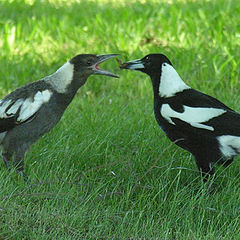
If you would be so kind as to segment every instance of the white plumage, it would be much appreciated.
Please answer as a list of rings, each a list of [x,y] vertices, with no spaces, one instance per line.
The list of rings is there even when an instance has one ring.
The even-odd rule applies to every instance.
[[[162,73],[160,77],[159,92],[160,97],[170,97],[174,96],[177,92],[180,92],[186,89],[187,89],[191,88],[183,82],[183,81],[177,72],[170,64],[165,63],[163,64],[162,65]]]
[[[10,105],[11,101],[12,100],[5,100],[7,101],[1,100],[0,107],[0,118],[7,118],[6,110],[9,105]]]
[[[35,95],[33,101],[31,100],[33,99],[28,98],[22,103],[20,113],[18,118],[16,120],[21,122],[25,121],[36,113],[44,103],[48,102],[52,94],[49,90],[46,90],[41,92],[39,90]]]
[[[175,125],[171,118],[176,118],[181,120],[189,124],[194,127],[205,129],[207,130],[214,131],[214,128],[203,123],[221,115],[226,112],[226,110],[214,108],[193,107],[185,106],[183,104],[184,112],[182,112],[182,113],[174,111],[170,106],[169,104],[163,104],[160,111],[161,111],[161,115],[170,123],[174,125]]]
[[[30,118],[39,110],[42,105],[43,104],[48,102],[52,94],[52,92],[48,90],[43,90],[45,91],[38,91],[33,98],[27,98],[25,99],[21,98],[16,100],[14,104],[12,100],[1,101],[0,112],[0,118],[2,119],[12,117],[20,110],[17,120],[19,122],[23,122]]]
[[[71,83],[73,77],[74,67],[70,62],[66,62],[63,66],[59,68],[56,72],[48,77],[47,82],[48,82],[52,85],[57,92],[61,93],[65,93],[65,92],[67,88]],[[55,79],[57,79],[57,81],[52,81],[53,77]],[[49,78],[49,81],[48,80]]]
[[[227,135],[223,135],[218,137],[217,138],[219,142],[220,148],[220,149],[222,153],[225,157],[230,158],[234,156],[239,153],[240,153],[240,137],[238,136]]]
[[[22,104],[23,103],[23,99],[19,99],[7,110],[6,115],[8,116],[16,114],[17,111]],[[10,104],[8,106],[10,105],[12,101],[10,101]]]

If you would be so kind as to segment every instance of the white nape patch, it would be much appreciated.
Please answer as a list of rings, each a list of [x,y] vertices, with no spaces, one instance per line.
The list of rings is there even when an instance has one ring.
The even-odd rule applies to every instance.
[[[61,67],[53,74],[48,77],[46,81],[48,81],[54,88],[57,92],[61,93],[65,93],[68,86],[71,82],[73,79],[74,65],[69,62],[67,62]]]
[[[238,136],[227,135],[223,135],[218,137],[217,137],[219,144],[220,150],[225,157],[229,158],[234,156],[240,153],[240,137]]]
[[[175,95],[176,93],[181,92],[186,89],[187,89],[191,88],[185,84],[176,71],[172,66],[166,63],[163,63],[162,66],[162,72],[160,80],[159,91],[160,98],[161,97],[171,97]]]
[[[22,106],[20,111],[19,116],[17,119],[17,121],[21,121],[21,122],[26,120],[36,113],[44,103],[48,102],[52,94],[53,93],[48,90],[46,90],[41,92],[39,91],[36,93],[33,100],[31,98],[27,98],[22,104]]]
[[[211,126],[209,126],[202,123],[209,121],[211,119],[219,116],[226,112],[226,110],[214,108],[191,107],[190,107],[183,105],[184,112],[182,113],[177,112],[172,109],[169,104],[163,104],[160,111],[162,116],[170,123],[174,125],[176,124],[170,119],[173,118],[177,118],[189,124],[194,127],[199,128],[205,129],[207,130],[214,131],[214,128]]]

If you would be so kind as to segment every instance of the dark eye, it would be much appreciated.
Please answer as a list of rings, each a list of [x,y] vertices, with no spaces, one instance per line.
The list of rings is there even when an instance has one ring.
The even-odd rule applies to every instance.
[[[89,59],[87,62],[87,65],[91,65],[92,63],[91,59],[90,61]]]
[[[147,63],[150,63],[151,61],[149,56],[148,55],[145,59],[146,64]]]
[[[166,66],[168,64],[164,63],[163,62],[163,66]]]

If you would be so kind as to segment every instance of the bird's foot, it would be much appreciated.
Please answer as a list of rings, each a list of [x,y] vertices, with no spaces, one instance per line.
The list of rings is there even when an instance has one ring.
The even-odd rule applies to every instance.
[[[17,169],[17,173],[21,176],[22,176],[25,182],[29,182],[29,178],[25,172],[23,171],[18,171]]]

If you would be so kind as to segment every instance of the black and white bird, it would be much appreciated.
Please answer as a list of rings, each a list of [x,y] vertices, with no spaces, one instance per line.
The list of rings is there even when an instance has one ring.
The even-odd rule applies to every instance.
[[[33,143],[46,133],[48,132],[58,123],[67,107],[70,104],[79,88],[84,85],[90,75],[94,74],[114,77],[118,77],[118,76],[108,71],[99,68],[99,64],[106,60],[119,55],[117,54],[97,55],[89,54],[80,54],[68,61],[53,74],[42,79],[23,86],[12,92],[0,101],[0,144],[2,148],[2,154],[3,160],[7,168],[9,167],[10,161],[13,157],[13,162],[16,167],[17,171],[21,173],[26,179],[26,175],[24,172],[24,159],[25,153]]]
[[[212,97],[193,89],[184,83],[168,58],[162,54],[150,54],[141,59],[135,60],[120,64],[120,68],[140,71],[150,76],[152,83],[154,95],[154,114],[159,125],[169,139],[180,147],[192,153],[195,158],[198,168],[205,180],[214,173],[214,163],[222,164],[226,166],[230,164],[235,156],[240,153],[240,115],[236,112],[218,100]]]

